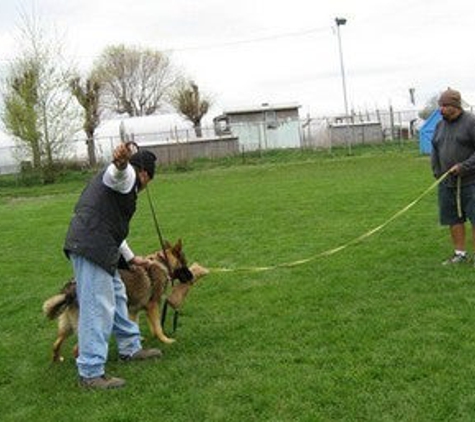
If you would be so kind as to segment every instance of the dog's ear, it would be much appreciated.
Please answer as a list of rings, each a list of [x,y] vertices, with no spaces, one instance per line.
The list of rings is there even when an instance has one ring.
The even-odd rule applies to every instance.
[[[168,249],[171,248],[171,245],[169,241],[168,240],[164,240],[164,249]]]
[[[177,240],[177,242],[174,247],[173,250],[178,253],[181,253],[182,249],[182,242],[181,238]]]

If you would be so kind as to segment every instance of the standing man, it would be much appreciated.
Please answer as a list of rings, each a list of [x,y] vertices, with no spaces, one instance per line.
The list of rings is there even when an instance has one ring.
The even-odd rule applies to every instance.
[[[467,262],[468,258],[466,250],[465,222],[469,220],[472,227],[472,236],[473,248],[475,248],[475,116],[463,110],[461,103],[461,96],[459,92],[449,88],[440,95],[439,106],[443,119],[437,124],[432,141],[432,151],[431,162],[434,175],[437,179],[447,172],[450,174],[438,185],[440,224],[449,226],[450,234],[454,249],[454,253],[452,257],[442,263],[446,265]]]
[[[126,290],[118,271],[118,264],[121,257],[131,264],[147,267],[149,261],[133,253],[125,240],[129,231],[129,223],[136,209],[137,194],[152,180],[155,172],[156,156],[149,151],[141,150],[132,155],[126,144],[121,144],[113,151],[113,161],[106,169],[94,177],[82,193],[76,205],[65,241],[64,250],[72,263],[77,284],[77,293],[79,305],[78,337],[79,353],[76,361],[79,374],[79,385],[88,388],[105,389],[122,387],[125,383],[123,379],[105,376],[105,371],[110,335],[114,334],[117,341],[120,359],[127,361],[161,357],[161,351],[157,349],[141,349],[139,326],[128,318]]]

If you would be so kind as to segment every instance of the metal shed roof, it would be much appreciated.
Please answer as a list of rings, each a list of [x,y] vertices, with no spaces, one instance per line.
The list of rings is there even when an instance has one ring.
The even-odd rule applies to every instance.
[[[260,112],[265,111],[276,111],[293,109],[297,109],[301,107],[298,103],[284,103],[278,104],[264,103],[257,106],[251,106],[239,108],[224,110],[223,114],[227,115],[234,114],[243,114]]]

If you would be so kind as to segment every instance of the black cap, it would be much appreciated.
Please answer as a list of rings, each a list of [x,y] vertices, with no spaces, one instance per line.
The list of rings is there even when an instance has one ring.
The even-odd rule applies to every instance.
[[[138,152],[132,155],[129,161],[131,165],[135,167],[140,170],[145,170],[148,174],[151,180],[153,179],[155,172],[155,163],[157,158],[155,154],[148,150],[139,150]]]

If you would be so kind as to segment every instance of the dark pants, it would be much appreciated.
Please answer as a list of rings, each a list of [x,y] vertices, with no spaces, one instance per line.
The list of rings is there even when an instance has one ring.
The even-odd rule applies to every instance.
[[[461,187],[460,192],[460,200],[456,199],[459,195],[457,187],[449,187],[442,183],[438,185],[438,194],[440,224],[451,226],[464,223],[468,220],[475,226],[475,184],[466,185]],[[458,215],[459,212],[457,202],[460,201],[461,215]]]

